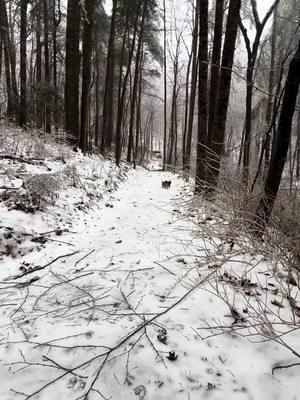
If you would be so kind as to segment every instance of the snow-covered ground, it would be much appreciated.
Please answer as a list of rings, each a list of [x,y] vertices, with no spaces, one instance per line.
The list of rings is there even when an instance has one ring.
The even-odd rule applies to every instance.
[[[8,211],[7,204],[0,203],[1,230],[0,279],[0,399],[57,399],[64,400],[109,398],[129,400],[270,399],[299,399],[299,366],[272,371],[273,367],[297,362],[296,352],[300,352],[299,343],[298,286],[280,267],[258,254],[250,253],[234,242],[235,238],[223,240],[210,234],[217,217],[209,214],[205,203],[198,203],[198,210],[191,202],[190,187],[179,177],[168,173],[139,169],[132,171],[120,172],[108,161],[73,154],[73,162],[83,185],[66,185],[59,191],[55,203],[33,214],[17,210]],[[96,162],[105,174],[86,173]],[[107,190],[108,176],[121,186]],[[162,180],[172,180],[171,189],[162,189]],[[86,189],[92,174],[97,187]],[[58,161],[47,161],[53,171]],[[274,336],[274,331],[287,333],[283,336]],[[6,160],[3,168],[7,168],[10,161]]]

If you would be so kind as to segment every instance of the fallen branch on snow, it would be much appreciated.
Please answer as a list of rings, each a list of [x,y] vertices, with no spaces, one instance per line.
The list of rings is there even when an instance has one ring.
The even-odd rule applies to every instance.
[[[15,161],[32,165],[41,165],[47,168],[48,171],[51,171],[51,168],[47,166],[43,160],[35,159],[26,159],[19,157],[8,155],[0,155],[0,159],[3,159]]]
[[[44,269],[51,265],[60,259],[70,257],[79,253],[81,251],[77,251],[63,255],[57,257],[50,262],[46,264],[43,266],[37,266],[33,268],[31,268],[17,275],[5,279],[5,281],[19,279],[27,275]]]
[[[82,363],[74,367],[69,369],[54,379],[50,381],[26,397],[26,400],[32,399],[46,389],[68,375],[73,373],[77,370],[90,364],[94,361],[104,356],[104,358],[101,364],[97,369],[95,373],[95,376],[85,393],[80,398],[86,399],[88,395],[91,391],[95,391],[94,386],[99,377],[101,372],[109,358],[112,353],[118,349],[134,336],[142,330],[144,336],[144,330],[147,326],[151,324],[156,320],[169,312],[181,303],[193,293],[197,289],[205,282],[214,275],[217,271],[212,271],[195,286],[188,291],[180,298],[176,301],[169,307],[154,316],[147,321],[147,320],[143,322],[136,328],[121,340],[115,346],[110,348],[106,351],[97,355]]]

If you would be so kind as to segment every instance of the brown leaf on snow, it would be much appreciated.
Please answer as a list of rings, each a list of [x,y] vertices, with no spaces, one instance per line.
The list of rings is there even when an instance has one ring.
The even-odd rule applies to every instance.
[[[167,343],[167,331],[163,330],[161,330],[159,334],[157,336],[158,341],[166,345]]]
[[[169,351],[169,355],[165,358],[167,358],[171,361],[175,361],[178,357],[178,355],[174,352],[176,351],[171,351],[170,353]]]
[[[212,383],[208,382],[207,387],[207,391],[210,391],[216,389],[216,385]]]
[[[271,301],[271,305],[272,304],[280,308],[284,308],[284,306],[275,299]]]
[[[184,258],[180,258],[176,260],[178,261],[176,262],[181,263],[186,265],[187,263]]]

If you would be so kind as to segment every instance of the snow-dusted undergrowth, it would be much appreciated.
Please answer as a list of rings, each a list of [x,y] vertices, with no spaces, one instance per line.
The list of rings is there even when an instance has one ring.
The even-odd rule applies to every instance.
[[[4,400],[19,399],[137,399],[141,400],[194,399],[297,399],[299,366],[271,371],[275,366],[296,363],[299,349],[298,279],[273,258],[257,250],[236,231],[229,231],[226,217],[202,201],[194,202],[189,188],[183,180],[170,173],[140,169],[134,171],[118,170],[113,163],[98,156],[86,156],[49,141],[45,144],[33,136],[20,138],[20,132],[11,129],[4,131],[1,155],[12,155],[14,159],[0,159],[3,200],[0,204],[1,225],[0,288],[0,398]],[[37,197],[43,187],[44,195],[28,209],[33,196],[29,181],[39,175]],[[24,195],[25,209],[14,207],[19,197],[7,196],[7,188]],[[172,180],[171,189],[162,189],[162,180]],[[46,176],[53,177],[52,185],[44,185]],[[38,155],[32,151],[36,146],[40,149]]]

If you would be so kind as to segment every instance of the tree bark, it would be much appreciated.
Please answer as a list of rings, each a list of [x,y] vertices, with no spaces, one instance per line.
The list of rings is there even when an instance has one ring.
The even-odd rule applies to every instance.
[[[96,71],[96,80],[95,84],[96,86],[95,95],[96,99],[95,110],[95,129],[94,144],[97,149],[99,145],[100,127],[100,50],[98,47],[96,50],[96,67],[95,65]]]
[[[278,11],[276,6],[274,11],[273,22],[271,42],[271,53],[270,68],[269,77],[268,92],[269,92],[267,108],[266,113],[266,127],[267,131],[266,140],[265,156],[264,161],[264,170],[267,171],[269,166],[270,158],[271,136],[269,132],[269,128],[271,123],[272,118],[273,102],[273,95],[275,76],[275,59],[277,32],[277,27]]]
[[[115,55],[115,46],[116,24],[116,16],[117,10],[118,0],[113,0],[112,16],[111,18],[110,35],[108,47],[107,62],[104,97],[103,106],[102,136],[101,139],[101,153],[104,154],[107,148],[110,150],[113,136],[114,122],[113,98],[114,96],[114,77]]]
[[[189,102],[190,92],[189,87],[191,71],[192,61],[192,51],[189,55],[189,58],[187,68],[185,87],[185,103],[184,122],[182,138],[182,165],[183,169],[185,169],[186,163],[186,148],[188,123],[189,109]]]
[[[50,68],[49,45],[49,32],[48,9],[48,4],[47,0],[43,0],[43,7],[44,29],[44,62],[45,78],[46,88],[44,101],[45,105],[45,129],[46,133],[51,134],[51,94],[50,96],[51,88]]]
[[[139,77],[138,88],[137,102],[136,109],[137,107],[136,116],[136,136],[135,140],[134,161],[134,168],[136,168],[136,165],[139,161],[139,145],[141,126],[141,114],[142,94],[142,86],[143,68],[143,64],[144,52],[142,47],[141,57]]]
[[[10,43],[9,30],[8,21],[5,0],[0,0],[0,36],[2,40],[4,55],[4,62],[6,82],[7,106],[6,113],[9,118],[13,117],[13,96],[11,80],[10,58],[9,54],[10,48],[9,41]]]
[[[298,182],[300,179],[300,112],[298,111],[297,129],[297,133],[296,150],[296,178]]]
[[[21,20],[20,27],[20,104],[19,123],[20,127],[25,127],[27,120],[27,12],[28,0],[21,0],[20,9]]]
[[[163,0],[163,20],[164,42],[163,46],[164,56],[163,64],[164,84],[164,118],[163,116],[164,121],[164,125],[163,130],[164,130],[163,137],[163,170],[167,169],[166,168],[167,158],[167,47],[166,14],[166,0]]]
[[[206,146],[208,123],[208,0],[198,0],[199,2],[200,25],[199,48],[198,56],[199,60],[198,97],[198,123],[197,146],[197,159],[196,170],[195,189],[196,193],[201,190],[205,176],[205,170]]]
[[[41,7],[39,3],[35,8],[36,26],[36,102],[35,106],[36,122],[36,126],[39,130],[43,125],[43,109],[42,88],[42,51],[41,34],[42,30],[41,25]]]
[[[11,2],[8,2],[9,8],[9,23],[8,18],[6,10],[6,7],[4,7],[4,11],[3,18],[6,20],[5,23],[7,26],[7,40],[6,42],[7,46],[7,50],[9,58],[10,71],[11,89],[11,97],[12,101],[11,106],[11,112],[8,116],[16,120],[19,116],[19,96],[17,84],[16,71],[16,48],[14,44],[14,32],[11,14],[12,14],[12,6]]]
[[[177,104],[178,84],[179,60],[180,44],[181,36],[177,37],[176,49],[173,62],[173,85],[171,105],[170,125],[169,138],[169,144],[167,162],[168,166],[174,165],[175,167],[175,162],[176,158],[174,152],[175,154],[176,142],[176,116]]]
[[[58,17],[57,19],[56,12],[56,6],[57,0],[53,0],[52,11],[52,35],[53,57],[53,75],[54,97],[54,123],[55,131],[58,132],[59,126],[59,114],[58,101],[57,72],[57,31],[60,24],[61,19],[60,0],[58,0],[57,8],[58,13]]]
[[[191,88],[190,95],[189,112],[187,134],[186,143],[186,147],[185,164],[184,169],[189,172],[191,165],[191,152],[193,131],[195,106],[197,86],[197,79],[198,57],[198,44],[199,22],[199,9],[196,5],[195,12],[194,23],[192,45],[192,67]]]
[[[219,83],[220,66],[221,58],[222,39],[223,29],[224,7],[224,0],[216,0],[215,19],[214,35],[212,55],[211,63],[210,76],[209,106],[208,134],[208,136],[212,136],[212,132],[214,119],[215,115],[215,111],[217,100],[217,95]]]
[[[92,44],[92,39],[93,17],[95,7],[96,3],[96,0],[88,0],[85,4],[85,15],[83,35],[83,54],[82,65],[83,69],[82,74],[81,109],[80,141],[80,149],[84,152],[86,152],[88,148],[88,142],[89,128],[88,124],[89,102],[90,85],[91,77],[91,66]]]
[[[213,128],[213,133],[212,137],[209,137],[206,167],[206,180],[212,192],[217,187],[221,160],[224,150],[224,145],[226,128],[227,114],[229,102],[231,83],[233,60],[234,60],[235,46],[240,15],[241,0],[230,0],[224,43],[218,93],[217,100],[216,110]]]

